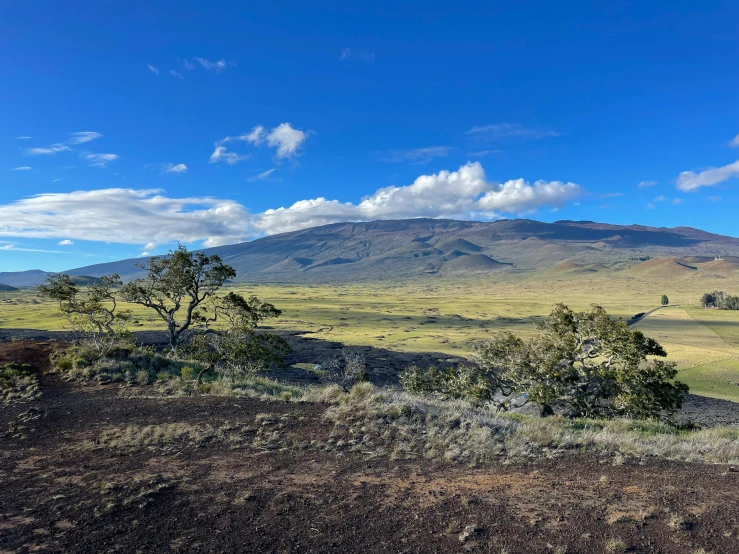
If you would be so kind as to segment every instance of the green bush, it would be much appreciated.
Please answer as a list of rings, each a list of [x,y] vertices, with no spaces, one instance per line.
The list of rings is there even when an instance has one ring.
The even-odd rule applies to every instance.
[[[469,401],[476,405],[492,400],[495,392],[486,378],[475,368],[468,366],[449,367],[441,370],[433,366],[425,369],[413,364],[398,376],[404,389],[411,393],[437,397],[445,400],[462,399]]]
[[[193,368],[189,366],[184,366],[186,367],[182,367],[180,373],[182,380],[186,381],[190,381],[193,380],[194,376],[194,370]]]

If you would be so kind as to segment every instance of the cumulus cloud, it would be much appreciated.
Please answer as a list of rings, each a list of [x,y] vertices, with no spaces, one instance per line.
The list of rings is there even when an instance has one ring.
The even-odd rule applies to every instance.
[[[393,186],[381,188],[356,204],[318,198],[296,202],[291,207],[268,210],[254,217],[253,227],[266,234],[295,230],[312,226],[344,221],[429,217],[494,219],[501,213],[527,213],[543,206],[558,208],[581,194],[581,188],[574,183],[550,182],[538,181],[532,185],[520,179],[498,184],[488,182],[483,168],[479,162],[465,164],[456,171],[442,171],[436,174],[419,176],[412,185],[399,187]]]
[[[502,123],[471,127],[466,134],[481,138],[488,140],[499,140],[512,137],[523,139],[538,139],[559,136],[559,133],[554,131],[546,131],[535,128],[529,128],[517,123],[507,123]]]
[[[85,143],[102,137],[103,135],[99,133],[90,131],[86,131],[82,132],[75,132],[70,134],[70,137],[67,142],[68,144],[77,145]]]
[[[80,157],[88,162],[91,167],[97,167],[102,168],[107,167],[108,162],[115,161],[120,156],[110,153],[99,153],[81,152]]]
[[[169,173],[183,173],[187,172],[187,168],[186,164],[182,163],[174,165],[170,163],[165,165],[165,171]]]
[[[642,181],[638,183],[637,187],[640,188],[648,188],[653,186],[657,184],[657,181]]]
[[[151,251],[153,246],[174,241],[190,242],[203,241],[208,246],[231,243],[257,236],[295,230],[334,222],[426,217],[494,219],[505,213],[521,214],[530,213],[541,207],[559,208],[581,194],[581,188],[573,183],[537,181],[532,184],[520,179],[497,183],[488,181],[482,166],[477,162],[461,166],[458,170],[419,176],[411,185],[383,187],[356,203],[318,198],[301,200],[289,206],[252,214],[242,205],[233,201],[209,197],[170,198],[158,190],[108,189],[42,195],[0,206],[0,236],[16,236],[91,240],[147,245],[144,250]]]
[[[150,64],[147,64],[147,66],[148,70],[156,75],[160,75],[160,71],[155,67]]]
[[[267,142],[269,146],[278,148],[276,154],[278,158],[288,158],[296,156],[298,149],[305,140],[307,136],[305,132],[293,128],[290,123],[282,123],[271,130],[267,137]]]
[[[427,147],[404,150],[392,150],[385,153],[381,158],[383,161],[392,162],[411,162],[415,164],[422,164],[427,163],[435,158],[448,156],[453,148],[446,146],[436,146],[432,147]]]
[[[69,246],[74,244],[74,242],[72,240],[66,239],[61,241],[58,244],[62,246]]]
[[[687,192],[696,190],[704,186],[712,186],[727,180],[733,177],[739,177],[739,160],[730,164],[716,168],[710,168],[698,173],[687,171],[680,173],[677,182],[677,188],[683,191]]]
[[[359,61],[367,63],[373,63],[375,60],[375,53],[363,50],[361,51],[354,51],[347,47],[343,49],[339,59],[342,61]]]
[[[268,131],[262,125],[257,125],[248,133],[235,136],[228,136],[216,142],[214,151],[211,157],[210,163],[216,163],[223,161],[232,165],[248,157],[227,152],[223,145],[236,141],[243,141],[258,146],[266,142],[268,146],[276,148],[276,155],[279,159],[296,157],[300,154],[299,149],[307,137],[307,132],[293,128],[290,123],[284,122]]]
[[[10,171],[27,171],[32,169],[32,167],[28,166],[20,166],[15,168],[14,168]]]

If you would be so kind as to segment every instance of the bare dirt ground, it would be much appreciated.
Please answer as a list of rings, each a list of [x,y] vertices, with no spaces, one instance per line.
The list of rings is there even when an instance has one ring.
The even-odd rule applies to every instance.
[[[0,552],[29,552],[421,552],[596,553],[600,552],[739,553],[739,473],[723,466],[655,462],[648,465],[615,464],[587,456],[474,468],[424,460],[400,461],[339,451],[326,452],[311,446],[329,441],[332,427],[321,419],[325,406],[204,396],[178,399],[125,398],[119,386],[83,386],[67,383],[44,373],[48,368],[49,343],[23,341],[0,344],[0,363],[11,361],[33,364],[40,375],[43,395],[38,401],[0,408]],[[98,441],[109,428],[170,424],[221,426],[227,422],[238,425],[247,438],[265,437],[269,440],[227,443],[216,440],[173,444],[168,447],[113,448]]]

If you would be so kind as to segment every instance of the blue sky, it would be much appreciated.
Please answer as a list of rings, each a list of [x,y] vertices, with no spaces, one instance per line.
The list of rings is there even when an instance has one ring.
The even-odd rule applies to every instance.
[[[167,250],[179,240],[195,246],[227,243],[333,221],[427,216],[484,219],[524,216],[542,220],[575,219],[668,226],[688,225],[735,236],[739,175],[739,4],[733,1],[665,2],[391,2],[347,6],[346,2],[281,3],[205,2],[25,2],[4,2],[0,8],[0,104],[4,108],[0,126],[0,272],[37,268],[58,270]]]

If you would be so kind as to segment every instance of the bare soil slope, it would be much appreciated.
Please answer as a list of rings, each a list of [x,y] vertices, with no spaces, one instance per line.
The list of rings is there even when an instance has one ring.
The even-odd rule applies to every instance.
[[[210,397],[174,399],[126,398],[136,387],[81,387],[41,373],[42,399],[31,403],[0,408],[0,473],[0,552],[509,552],[660,552],[664,553],[731,552],[739,551],[739,474],[726,467],[658,462],[643,466],[579,456],[514,465],[472,468],[423,460],[399,461],[344,452],[338,444],[329,453],[318,446],[330,442],[332,429],[322,418],[324,406]],[[135,444],[133,439],[162,424],[238,429],[246,441],[201,440]],[[32,362],[40,373],[48,368],[49,343],[21,341],[0,344],[0,361]],[[129,441],[107,441],[113,429],[130,429]]]

